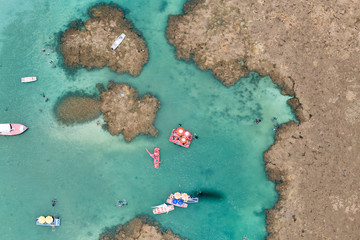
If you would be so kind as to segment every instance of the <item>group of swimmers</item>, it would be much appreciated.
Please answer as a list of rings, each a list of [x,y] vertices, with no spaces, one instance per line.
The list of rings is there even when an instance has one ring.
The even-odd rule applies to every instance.
[[[117,205],[118,207],[122,207],[128,205],[127,201],[125,199],[123,200],[118,200],[118,204]]]
[[[43,92],[41,95],[44,99],[45,102],[48,102],[49,100],[45,95]]]
[[[198,136],[195,132],[193,135],[195,139],[198,139]],[[181,123],[178,124],[180,128],[182,125]],[[179,140],[178,138],[177,140]],[[174,139],[173,138],[173,140],[174,140]]]
[[[275,117],[273,117],[272,121],[274,122],[274,126],[273,131],[277,131],[280,127],[280,125],[277,121],[277,118]],[[261,119],[255,119],[254,124],[257,124],[261,122]]]
[[[56,68],[56,66],[53,60],[50,60],[49,62],[53,68]],[[40,51],[44,52],[47,50],[44,49]],[[50,51],[53,53],[56,51],[52,50]],[[46,53],[46,55],[49,55],[51,53]]]
[[[118,200],[118,204],[117,205],[118,207],[122,207],[129,204],[127,202],[124,198],[124,200]],[[55,204],[56,206],[57,200],[55,197],[52,201],[52,203],[51,203],[54,208]]]

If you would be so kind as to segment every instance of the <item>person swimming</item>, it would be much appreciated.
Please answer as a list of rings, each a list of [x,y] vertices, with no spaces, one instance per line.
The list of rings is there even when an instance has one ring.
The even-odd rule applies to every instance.
[[[53,68],[56,68],[56,66],[53,60],[50,60],[49,62]]]
[[[261,119],[256,119],[254,123],[257,124],[261,122]]]
[[[56,204],[56,199],[53,199],[52,202],[52,203],[53,208]]]
[[[48,102],[49,100],[50,99],[46,97],[44,93],[41,94],[41,95],[44,99],[45,102]]]
[[[278,124],[276,124],[273,129],[273,131],[277,131],[280,127],[280,125]]]

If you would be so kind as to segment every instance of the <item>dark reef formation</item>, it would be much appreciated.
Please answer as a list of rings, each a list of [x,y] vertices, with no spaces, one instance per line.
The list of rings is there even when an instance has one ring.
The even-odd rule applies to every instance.
[[[55,108],[55,114],[58,121],[67,125],[86,122],[92,120],[96,118],[101,114],[100,109],[100,101],[90,97],[72,96],[66,96],[60,100],[57,104]]]

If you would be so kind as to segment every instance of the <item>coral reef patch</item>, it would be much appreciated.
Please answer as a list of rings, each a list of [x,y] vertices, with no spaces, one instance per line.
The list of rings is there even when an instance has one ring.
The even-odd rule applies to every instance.
[[[70,24],[70,28],[62,35],[60,50],[64,57],[65,65],[70,68],[80,67],[87,67],[89,70],[95,68],[102,68],[106,66],[111,70],[121,74],[126,72],[134,76],[139,75],[143,67],[148,60],[149,54],[146,44],[140,33],[127,18],[126,20],[123,12],[119,6],[115,4],[108,5],[100,4],[90,8],[88,11],[90,18],[85,23],[80,20],[76,20]],[[114,50],[111,49],[111,45],[123,32],[126,36],[120,45]]]

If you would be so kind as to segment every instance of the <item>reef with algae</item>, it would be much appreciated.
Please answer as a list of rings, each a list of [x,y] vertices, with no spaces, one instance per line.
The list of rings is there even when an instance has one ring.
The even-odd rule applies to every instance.
[[[125,140],[129,142],[140,134],[148,134],[155,137],[159,131],[152,125],[156,118],[156,113],[160,107],[160,103],[157,98],[149,94],[139,97],[135,88],[123,83],[118,84],[110,81],[107,89],[98,84],[97,87],[102,91],[99,95],[100,100],[87,96],[76,96],[72,95],[66,96],[59,100],[55,108],[55,114],[59,122],[68,125],[86,122],[94,119],[102,113],[104,114],[104,128],[108,130],[113,135],[123,134]]]
[[[55,107],[55,115],[58,121],[64,124],[69,125],[78,123],[82,123],[90,121],[96,118],[101,114],[100,107],[100,102],[92,97],[75,95],[71,94],[73,95],[65,96],[59,100]]]
[[[123,134],[126,141],[130,141],[141,133],[144,134],[148,134],[155,137],[158,133],[158,130],[152,125],[156,117],[156,113],[160,107],[160,103],[157,98],[149,94],[146,94],[139,98],[138,94],[135,88],[123,83],[119,84],[115,84],[111,80],[106,91],[102,91],[100,95],[101,103],[101,110],[105,116],[104,120],[107,124],[108,131],[113,135]]]
[[[268,239],[359,239],[360,205],[360,182],[357,177],[360,170],[359,146],[360,138],[360,89],[359,85],[360,73],[359,67],[360,51],[359,39],[360,19],[359,0],[299,1],[282,0],[278,1],[190,0],[184,6],[184,14],[169,17],[166,35],[170,43],[176,47],[176,56],[180,59],[193,59],[200,69],[211,70],[214,75],[227,86],[231,86],[250,71],[269,76],[282,89],[282,93],[295,96],[288,102],[295,111],[300,124],[293,122],[283,125],[276,135],[276,142],[264,155],[268,177],[277,183],[276,187],[280,196],[274,208],[267,212],[267,229],[269,233]]]

